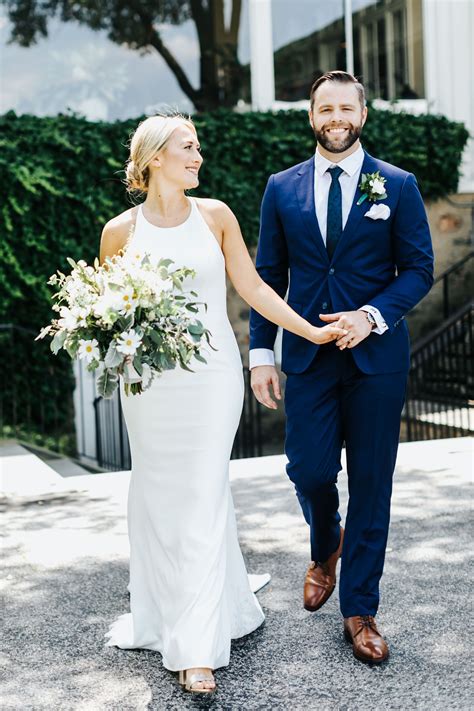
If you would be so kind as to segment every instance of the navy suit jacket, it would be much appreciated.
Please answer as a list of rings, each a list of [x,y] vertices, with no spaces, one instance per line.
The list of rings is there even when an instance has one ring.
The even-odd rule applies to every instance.
[[[283,298],[289,285],[288,302],[293,309],[314,325],[324,326],[318,314],[358,309],[368,303],[379,309],[389,328],[383,335],[372,334],[351,350],[358,368],[369,375],[409,370],[409,338],[404,315],[427,294],[433,282],[433,255],[430,233],[424,206],[414,175],[390,164],[374,158],[365,152],[361,173],[372,173],[378,170],[386,180],[387,198],[380,203],[390,207],[390,218],[374,220],[364,216],[373,204],[366,199],[361,205],[356,205],[362,194],[358,187],[344,230],[330,261],[317,222],[314,198],[314,158],[269,177],[262,203],[259,241],[256,264],[260,276]],[[287,373],[302,373],[311,365],[319,346],[284,330],[282,350],[282,370]],[[252,309],[250,317],[250,348],[273,348],[278,327]]]

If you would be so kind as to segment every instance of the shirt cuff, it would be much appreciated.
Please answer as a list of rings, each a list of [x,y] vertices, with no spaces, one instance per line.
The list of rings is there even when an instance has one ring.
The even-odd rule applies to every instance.
[[[373,332],[379,335],[381,335],[388,330],[388,326],[382,316],[378,309],[370,305],[365,305],[358,309],[366,312],[371,313],[375,320],[376,324],[377,325],[373,328]]]
[[[266,365],[275,366],[275,358],[273,350],[268,349],[264,348],[254,348],[249,351],[249,369],[259,366]]]

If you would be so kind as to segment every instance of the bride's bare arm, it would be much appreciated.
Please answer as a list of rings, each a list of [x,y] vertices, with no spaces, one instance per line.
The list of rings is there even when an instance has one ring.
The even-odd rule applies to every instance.
[[[120,214],[113,218],[104,226],[101,237],[100,246],[100,254],[99,259],[101,266],[107,257],[111,257],[120,253],[125,247],[130,234],[130,230],[134,224],[136,208],[132,208]]]
[[[219,216],[222,227],[222,249],[225,259],[227,273],[237,291],[244,300],[264,317],[285,329],[316,343],[325,343],[333,340],[339,336],[337,328],[329,329],[325,326],[321,328],[314,326],[300,316],[272,289],[261,279],[256,270],[243,239],[237,219],[229,208],[223,203],[219,203]]]

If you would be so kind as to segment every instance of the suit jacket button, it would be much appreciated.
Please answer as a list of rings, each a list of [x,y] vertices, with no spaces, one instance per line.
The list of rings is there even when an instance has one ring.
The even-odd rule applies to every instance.
[[[335,273],[335,269],[334,268],[330,268],[329,273],[331,275],[333,275]]]
[[[323,302],[322,305],[322,309],[327,309],[328,305],[327,302]]]

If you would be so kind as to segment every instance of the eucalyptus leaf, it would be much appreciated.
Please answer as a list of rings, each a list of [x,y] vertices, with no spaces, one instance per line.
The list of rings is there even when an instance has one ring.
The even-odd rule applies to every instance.
[[[200,322],[196,322],[196,323],[188,325],[188,332],[192,335],[201,336],[204,332],[204,327]]]

